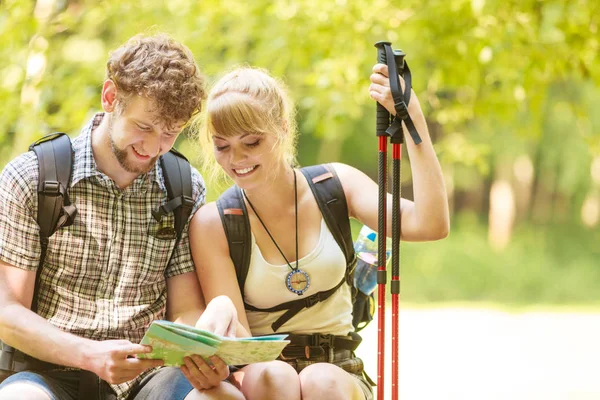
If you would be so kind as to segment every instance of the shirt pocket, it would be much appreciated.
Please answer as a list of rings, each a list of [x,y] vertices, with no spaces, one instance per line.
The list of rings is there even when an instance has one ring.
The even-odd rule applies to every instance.
[[[143,280],[163,278],[175,246],[177,234],[174,228],[174,216],[172,214],[162,217],[160,222],[153,220],[148,224],[146,232],[147,241],[146,242],[146,250],[142,256],[141,264],[143,269],[142,276]]]

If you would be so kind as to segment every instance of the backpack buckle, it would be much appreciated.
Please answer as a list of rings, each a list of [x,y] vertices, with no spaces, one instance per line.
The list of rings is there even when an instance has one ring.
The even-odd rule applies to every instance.
[[[181,207],[184,208],[188,209],[192,209],[195,203],[192,197],[186,195],[182,195],[182,202]]]
[[[319,293],[316,294],[311,296],[305,299],[304,302],[306,308],[309,308],[321,301]]]
[[[194,205],[194,201],[192,197],[184,195],[173,199],[151,211],[152,216],[154,217],[156,221],[160,222],[163,216],[175,211],[176,209],[180,207],[184,210],[191,210]]]
[[[44,181],[42,191],[45,195],[52,196],[58,196],[63,194],[61,190],[61,186],[59,182],[57,181]]]

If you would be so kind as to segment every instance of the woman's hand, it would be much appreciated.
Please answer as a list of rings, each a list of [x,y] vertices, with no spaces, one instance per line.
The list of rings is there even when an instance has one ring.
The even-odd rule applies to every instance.
[[[210,363],[197,354],[184,358],[185,365],[181,365],[181,371],[196,390],[206,390],[214,387],[229,376],[230,372],[228,366],[219,357],[214,355],[209,357]],[[195,325],[196,328],[205,330],[222,336],[235,337],[238,321],[236,309],[229,297],[225,296],[219,296],[211,300]]]
[[[194,388],[200,391],[210,389],[217,386],[222,381],[228,377],[230,372],[228,366],[218,357],[213,355],[209,357],[212,366],[204,360],[200,355],[193,355],[188,357],[184,357],[184,364],[180,368],[183,374],[188,380]]]
[[[237,311],[233,303],[229,297],[222,295],[212,299],[196,323],[195,327],[199,329],[203,329],[221,336],[232,337],[236,337],[236,331],[238,323]]]
[[[394,100],[392,96],[388,75],[388,67],[384,64],[376,64],[373,68],[373,73],[370,77],[371,83],[369,90],[370,97],[384,106],[392,115],[396,116],[396,111],[394,105]],[[413,118],[422,113],[419,101],[414,91],[411,88],[411,95],[409,104],[407,106],[412,119]],[[400,75],[400,84],[403,92],[405,89],[405,81]]]

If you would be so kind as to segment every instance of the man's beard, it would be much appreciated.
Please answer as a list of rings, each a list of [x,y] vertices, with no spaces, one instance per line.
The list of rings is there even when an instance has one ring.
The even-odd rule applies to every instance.
[[[148,172],[154,168],[155,163],[158,158],[158,155],[149,160],[148,159],[148,164],[144,166],[129,161],[128,153],[126,149],[122,149],[117,146],[113,139],[113,130],[112,119],[110,119],[108,127],[108,135],[112,151],[120,165],[124,170],[130,173],[143,174]]]

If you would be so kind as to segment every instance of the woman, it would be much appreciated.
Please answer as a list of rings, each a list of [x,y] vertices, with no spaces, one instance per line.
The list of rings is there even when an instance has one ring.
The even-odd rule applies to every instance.
[[[346,260],[325,223],[307,180],[294,166],[296,134],[292,106],[282,84],[262,70],[244,67],[230,72],[217,82],[209,95],[205,128],[205,149],[210,148],[218,165],[242,191],[252,233],[252,252],[242,300],[226,236],[216,204],[210,203],[200,209],[191,222],[190,238],[198,275],[207,302],[218,296],[227,295],[235,306],[242,328],[238,329],[237,336],[270,334],[274,332],[273,324],[285,311],[268,312],[257,311],[334,287],[345,274]],[[246,399],[372,399],[372,389],[362,377],[362,362],[349,351],[332,348],[324,357],[313,357],[300,351],[295,356],[276,361],[245,366],[235,374]],[[406,140],[413,176],[415,201],[401,200],[402,239],[413,241],[436,240],[446,236],[449,228],[448,205],[442,174],[417,97],[413,91],[408,110],[423,141],[418,147],[410,139]],[[352,330],[352,307],[350,287],[345,283],[327,299],[301,311],[280,326],[276,331],[303,335],[318,334],[346,338]],[[329,166],[340,180],[348,207],[348,216],[377,229],[378,186],[362,172],[348,165],[336,163]],[[377,64],[371,76],[370,96],[395,114],[387,76],[387,66]],[[391,215],[391,197],[388,201],[388,220]],[[391,219],[387,226],[391,236]],[[244,302],[249,305],[250,310],[245,311]]]

